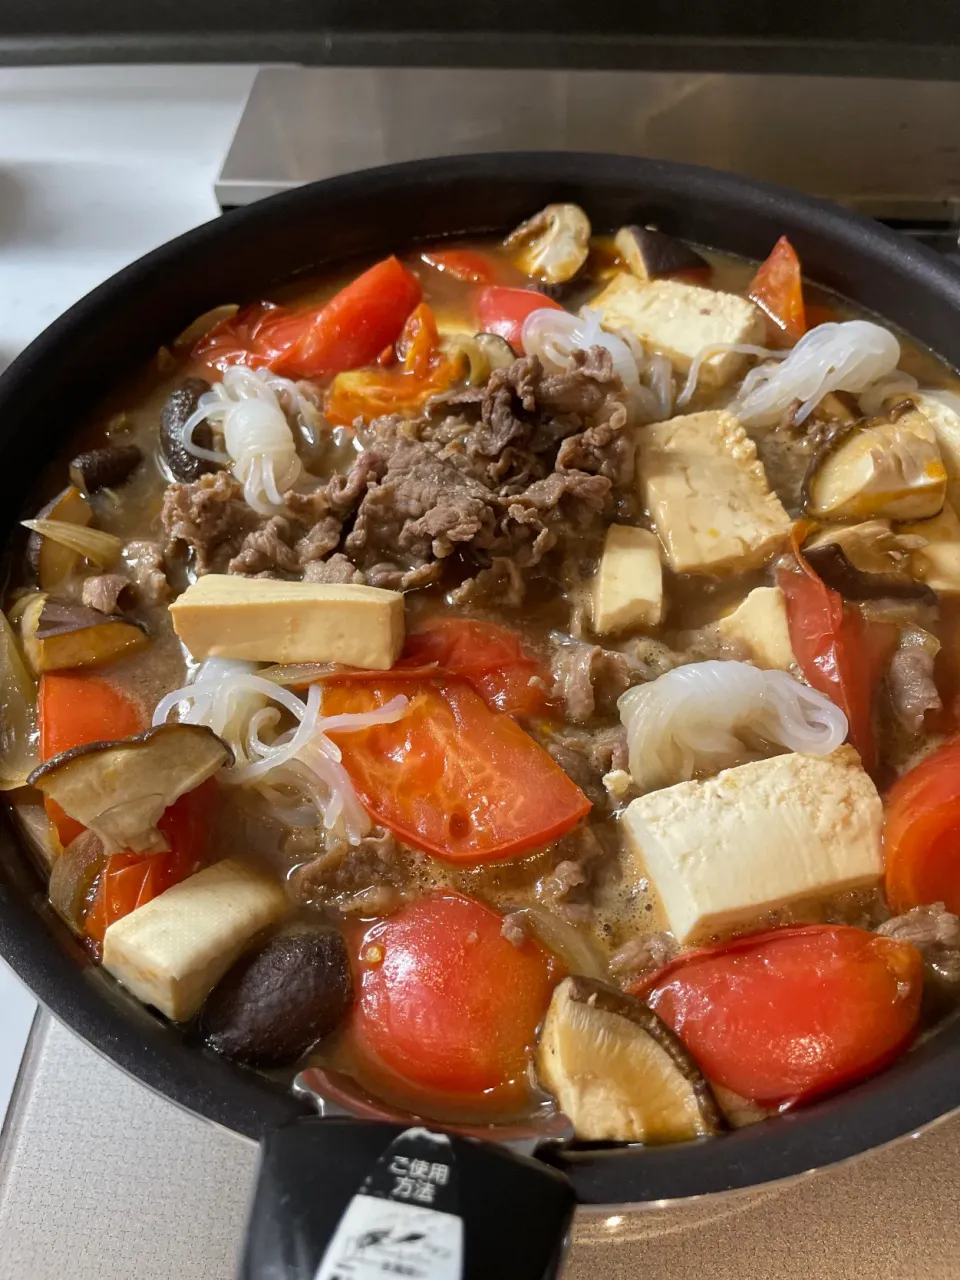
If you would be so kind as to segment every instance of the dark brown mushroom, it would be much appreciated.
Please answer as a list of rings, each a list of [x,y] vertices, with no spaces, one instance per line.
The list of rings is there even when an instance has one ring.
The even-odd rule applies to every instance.
[[[168,807],[180,796],[194,789],[220,769],[233,763],[233,753],[220,738],[205,726],[178,723],[154,727],[142,734],[122,740],[87,744],[61,753],[40,765],[27,780],[59,805],[70,816],[101,838],[106,854],[128,849],[137,852],[163,851],[169,846],[156,825]]]
[[[79,489],[88,494],[107,488],[115,488],[126,482],[142,460],[142,451],[135,445],[114,444],[84,452],[73,459],[69,468],[70,481]]]
[[[620,228],[614,240],[616,249],[626,263],[632,274],[643,280],[650,280],[684,271],[710,271],[710,263],[683,241],[653,228],[631,225]]]
[[[160,447],[163,458],[175,479],[184,482],[193,482],[202,475],[218,470],[217,464],[190,454],[184,447],[182,437],[183,426],[196,409],[201,396],[211,388],[203,378],[192,377],[187,379],[169,395],[161,413]],[[209,423],[203,422],[194,429],[193,439],[200,448],[213,449],[213,434]]]
[[[837,542],[828,542],[821,545],[803,549],[804,558],[826,585],[832,588],[846,599],[856,601],[886,599],[916,600],[936,606],[938,598],[935,591],[926,584],[905,577],[901,578],[889,574],[865,572],[854,565]]]

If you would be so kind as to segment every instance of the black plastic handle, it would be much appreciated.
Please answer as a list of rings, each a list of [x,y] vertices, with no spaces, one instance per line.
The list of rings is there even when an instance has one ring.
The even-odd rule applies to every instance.
[[[553,1280],[562,1265],[575,1199],[572,1186],[560,1172],[495,1144],[423,1128],[337,1117],[310,1117],[274,1131],[263,1141],[259,1176],[240,1273],[243,1280]]]

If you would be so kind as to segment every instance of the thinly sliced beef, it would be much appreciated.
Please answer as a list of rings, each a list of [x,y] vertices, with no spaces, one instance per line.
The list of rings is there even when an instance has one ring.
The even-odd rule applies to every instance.
[[[364,576],[343,553],[337,553],[324,560],[314,560],[306,565],[304,571],[304,581],[316,583],[335,584],[364,584]]]
[[[393,834],[378,826],[356,846],[345,852],[322,852],[292,869],[289,878],[290,888],[296,902],[312,906],[333,905],[343,914],[382,915],[396,909],[401,899],[402,869],[399,864],[400,850]],[[287,844],[287,853],[296,858],[303,843],[295,832]]]
[[[262,526],[264,520],[244,502],[242,485],[225,470],[211,475],[204,475],[194,482],[169,485],[164,496],[161,518],[167,539],[167,554],[175,554],[185,547],[193,551],[196,571],[200,574],[225,571],[230,560],[238,555],[247,536]]]
[[[564,637],[555,644],[552,662],[553,695],[564,704],[567,719],[576,723],[586,723],[597,713],[613,714],[619,696],[640,679],[637,669],[624,654]]]
[[[147,539],[132,540],[123,547],[122,556],[127,565],[143,601],[151,604],[164,603],[170,599],[171,591],[167,577],[163,551],[158,543]]]
[[[535,735],[556,762],[580,788],[597,809],[608,805],[609,798],[601,780],[606,774],[627,768],[628,756],[626,731],[621,724],[596,730],[578,729],[567,725],[561,730],[541,730]]]
[[[228,573],[252,576],[299,576],[300,560],[296,551],[290,544],[295,534],[289,521],[282,516],[270,517],[262,528],[253,531],[245,537],[238,553],[229,561]]]
[[[609,966],[612,972],[624,980],[631,979],[659,969],[678,954],[679,948],[675,939],[670,933],[662,932],[643,938],[632,939],[619,948],[610,959]]]
[[[935,659],[940,646],[935,637],[918,627],[905,627],[902,633],[899,644],[889,663],[886,682],[894,714],[898,722],[909,735],[915,736],[923,731],[926,713],[941,710],[942,702],[934,680]]]
[[[81,598],[83,605],[108,615],[116,612],[121,603],[128,603],[135,592],[134,585],[128,577],[118,574],[101,574],[86,578],[83,583]]]
[[[933,904],[914,907],[906,913],[888,920],[877,928],[876,933],[913,944],[923,955],[925,960],[939,976],[951,982],[960,982],[960,918],[947,910],[943,901]]]

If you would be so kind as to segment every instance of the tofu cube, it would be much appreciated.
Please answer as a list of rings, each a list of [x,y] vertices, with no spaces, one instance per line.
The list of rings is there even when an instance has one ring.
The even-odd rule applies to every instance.
[[[960,411],[934,397],[914,392],[910,397],[922,415],[931,425],[935,433],[944,465],[947,473],[948,495],[955,508],[960,504]],[[960,405],[960,399],[954,395],[952,400]]]
[[[697,355],[705,348],[717,344],[757,344],[763,342],[765,327],[762,315],[753,303],[737,295],[670,280],[642,281],[625,272],[616,276],[589,305],[600,313],[604,327],[613,331],[625,327],[643,343],[666,355],[677,370],[686,374]],[[735,352],[717,352],[702,363],[701,378],[705,385],[720,387],[733,380],[744,367],[745,357]]]
[[[661,621],[663,604],[662,577],[659,540],[648,530],[628,526],[612,525],[607,530],[602,558],[593,585],[593,628],[600,634],[615,632],[632,627],[654,627]]]
[[[927,541],[925,546],[913,552],[910,558],[911,573],[938,593],[945,595],[960,595],[960,520],[954,507],[950,502],[946,502],[940,514],[928,520],[901,525],[897,528],[899,533],[923,537]]]
[[[934,428],[922,413],[913,410],[896,421],[858,431],[821,462],[811,484],[809,514],[817,519],[866,520],[880,518],[914,520],[935,516],[940,510],[946,497],[947,475]]]
[[[622,819],[638,877],[646,874],[660,896],[672,931],[683,944],[757,924],[766,913],[790,903],[876,885],[883,875],[881,836],[883,816],[881,799],[852,747],[842,747],[825,758],[792,753],[730,769],[707,781],[681,783],[632,801]]]
[[[741,644],[746,649],[749,660],[762,669],[792,670],[796,663],[790,640],[785,597],[780,587],[758,587],[751,591],[732,613],[720,620],[717,625],[719,633],[724,639]]]
[[[239,576],[209,574],[198,579],[169,607],[174,629],[194,658],[219,657],[281,663],[337,662],[368,669],[389,670],[401,652],[405,636],[403,595],[399,592],[351,584],[334,585],[246,578]]]
[[[152,1005],[172,1021],[186,1021],[194,1016],[211,990],[259,931],[281,919],[289,905],[280,884],[240,862],[225,860],[203,869],[108,927],[104,936],[103,967],[145,1004]]]
[[[779,499],[770,489],[755,446],[736,417],[724,410],[682,416],[642,428],[638,433],[638,481],[643,501],[650,513],[672,569],[679,573],[718,575],[741,572],[761,566],[782,549],[788,539],[791,522]]]

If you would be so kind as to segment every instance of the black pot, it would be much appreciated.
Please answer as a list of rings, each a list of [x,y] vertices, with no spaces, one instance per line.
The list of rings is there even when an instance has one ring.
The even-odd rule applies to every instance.
[[[59,444],[115,384],[206,309],[226,301],[256,300],[293,275],[357,256],[376,257],[426,239],[506,230],[549,201],[568,200],[582,204],[597,229],[647,222],[686,238],[754,258],[763,258],[779,235],[788,234],[810,277],[886,318],[960,367],[960,276],[942,260],[876,224],[800,195],[723,173],[662,162],[599,155],[510,153],[413,162],[327,180],[226,215],[147,255],[90,294],[40,336],[0,379],[0,511],[9,535],[33,484]],[[960,1022],[956,1020],[884,1073],[834,1098],[716,1139],[659,1148],[562,1149],[549,1158],[568,1175],[580,1203],[619,1205],[700,1195],[761,1184],[842,1160],[905,1135],[960,1106]],[[135,1002],[107,974],[93,966],[45,901],[44,885],[6,815],[0,825],[0,953],[55,1015],[120,1066],[176,1103],[254,1138],[304,1112],[285,1087],[221,1060]]]

